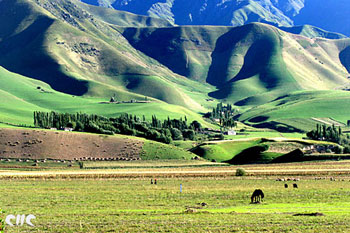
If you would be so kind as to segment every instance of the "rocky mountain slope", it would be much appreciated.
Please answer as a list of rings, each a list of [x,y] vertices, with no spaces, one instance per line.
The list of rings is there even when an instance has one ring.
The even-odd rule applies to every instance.
[[[81,0],[87,3],[108,7],[131,12],[138,14],[153,16],[163,18],[179,25],[215,25],[236,26],[254,22],[266,22],[280,26],[294,26],[309,24],[322,28],[326,30],[340,33],[350,35],[349,17],[350,5],[348,1],[344,0],[241,0],[194,0],[190,1],[184,0],[168,0],[164,1],[158,0],[147,1],[139,0]]]

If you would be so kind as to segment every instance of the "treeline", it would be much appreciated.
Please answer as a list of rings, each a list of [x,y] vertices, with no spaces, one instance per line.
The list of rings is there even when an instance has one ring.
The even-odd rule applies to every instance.
[[[340,127],[331,126],[321,125],[317,124],[316,129],[311,131],[307,133],[307,137],[311,139],[316,140],[328,141],[336,143],[342,146],[343,146],[342,151],[338,152],[341,153],[346,153],[346,154],[350,153],[350,135],[348,134],[344,134],[341,129]]]
[[[307,133],[307,137],[314,140],[318,140],[334,142],[340,144],[349,144],[348,136],[342,133],[342,131],[340,127],[330,126],[316,124],[316,129],[311,131]]]
[[[218,123],[224,128],[232,128],[237,126],[237,124],[235,120],[234,121],[234,117],[237,113],[237,110],[233,108],[233,107],[231,104],[223,105],[223,103],[219,103],[216,107],[211,110],[213,111],[206,114],[205,113],[205,117],[209,118],[213,121],[219,121]]]
[[[173,119],[169,118],[163,121],[159,120],[156,116],[152,116],[151,122],[146,121],[145,115],[142,119],[137,116],[125,113],[118,117],[113,118],[109,118],[92,114],[78,113],[72,114],[68,113],[48,112],[34,112],[34,123],[35,127],[46,128],[55,128],[59,129],[70,128],[76,131],[96,133],[113,135],[114,134],[123,134],[141,137],[169,144],[173,140],[182,140],[184,139],[195,140],[196,134],[202,130],[200,122],[194,121],[189,124],[188,125],[187,118]]]

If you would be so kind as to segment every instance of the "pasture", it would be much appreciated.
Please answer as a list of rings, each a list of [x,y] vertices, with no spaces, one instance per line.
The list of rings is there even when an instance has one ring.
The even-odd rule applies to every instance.
[[[209,232],[253,231],[282,232],[288,231],[297,232],[345,232],[350,226],[350,175],[348,162],[320,162],[278,165],[249,165],[241,166],[247,171],[248,176],[237,178],[234,174],[236,167],[183,167],[178,163],[178,168],[140,168],[132,167],[129,161],[126,167],[117,169],[97,170],[85,170],[75,169],[63,171],[53,169],[44,171],[0,171],[0,193],[1,207],[8,214],[34,214],[37,218],[33,221],[36,227],[7,227],[7,232]],[[255,189],[262,189],[265,194],[264,202],[260,204],[250,204],[250,196]],[[279,177],[301,178],[298,182],[291,181],[285,182],[275,181]],[[319,212],[325,216],[293,216],[297,214],[308,214]],[[150,180],[158,178],[158,185],[151,185]],[[297,183],[299,188],[292,188],[292,183]],[[316,180],[314,177],[322,177],[326,179]],[[285,183],[289,184],[289,189],[284,188]],[[154,166],[148,162],[144,166]],[[180,194],[180,184],[184,186]],[[336,181],[329,180],[334,176]],[[204,208],[201,203],[207,204]]]

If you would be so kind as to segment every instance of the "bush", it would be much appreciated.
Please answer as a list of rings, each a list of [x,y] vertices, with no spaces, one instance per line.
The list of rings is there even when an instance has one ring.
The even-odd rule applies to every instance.
[[[194,140],[195,138],[195,132],[192,130],[184,130],[183,133],[183,137],[188,139],[190,140]]]
[[[160,134],[160,137],[157,138],[156,141],[161,142],[166,144],[170,144],[172,142],[172,138],[164,135],[165,134]]]
[[[345,154],[350,154],[350,146],[345,146],[343,152]]]
[[[343,148],[339,146],[335,146],[337,147],[334,147],[333,151],[337,154],[342,154],[343,152]]]
[[[171,131],[170,129],[172,136],[173,140],[183,140],[183,136],[181,131],[179,129],[175,128],[171,128]]]
[[[246,171],[244,169],[240,168],[239,167],[236,171],[236,176],[245,176],[246,175]]]

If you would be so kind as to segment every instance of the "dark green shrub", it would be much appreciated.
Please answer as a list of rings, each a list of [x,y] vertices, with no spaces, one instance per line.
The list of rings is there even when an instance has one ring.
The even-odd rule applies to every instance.
[[[173,141],[174,140],[183,140],[183,136],[181,131],[180,130],[176,128],[173,128],[169,131],[171,131]]]
[[[349,154],[350,152],[350,146],[345,146],[343,152],[345,154]]]
[[[181,133],[183,133],[183,137],[188,139],[190,140],[194,140],[195,138],[195,134],[194,130],[185,130]]]
[[[236,176],[245,176],[246,175],[246,171],[244,170],[245,169],[240,168],[236,169]]]
[[[335,146],[337,147],[334,147],[333,151],[337,154],[342,154],[343,152],[343,148],[339,146]]]

